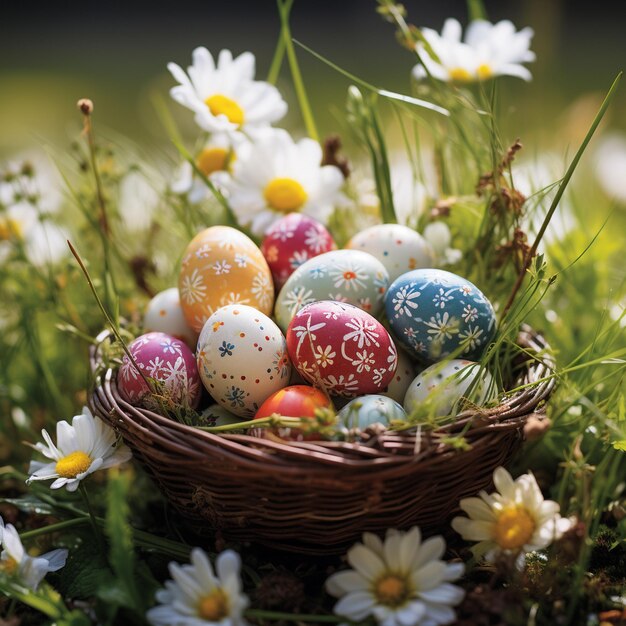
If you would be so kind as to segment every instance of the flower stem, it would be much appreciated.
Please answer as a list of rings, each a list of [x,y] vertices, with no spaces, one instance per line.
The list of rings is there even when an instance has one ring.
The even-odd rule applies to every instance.
[[[105,545],[103,535],[98,525],[97,519],[94,512],[86,489],[82,481],[79,486],[79,490],[85,503],[90,521],[96,540],[103,555],[106,557]]]
[[[303,119],[308,135],[314,140],[319,141],[319,137],[308,98],[306,92],[292,41],[289,23],[289,16],[294,0],[277,0],[278,8],[281,21],[281,36],[284,42],[287,58],[291,72],[295,90]]]
[[[257,609],[249,609],[244,613],[247,617],[259,619],[282,620],[287,620],[295,623],[300,622],[323,623],[335,623],[346,622],[345,618],[329,615],[303,614],[292,614],[285,612],[279,612]]]
[[[84,518],[77,518],[63,521],[29,531],[24,532],[20,534],[20,540],[26,540],[31,539],[42,535],[49,534],[62,530],[76,526],[83,525],[88,521],[86,517]]]

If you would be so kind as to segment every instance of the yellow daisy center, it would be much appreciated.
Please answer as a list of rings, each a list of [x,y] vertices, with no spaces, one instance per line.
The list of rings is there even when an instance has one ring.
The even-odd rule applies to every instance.
[[[16,573],[19,565],[17,561],[12,557],[8,556],[7,558],[0,562],[0,571],[1,571],[10,576]]]
[[[16,220],[9,218],[0,219],[0,241],[8,241],[14,238],[21,239],[23,238],[23,231],[20,222]]]
[[[74,478],[79,474],[83,473],[88,470],[93,460],[85,453],[81,451],[75,451],[57,461],[55,469],[59,476],[66,478]]]
[[[493,70],[489,64],[481,64],[477,69],[477,74],[480,80],[485,80],[490,78],[493,74]]]
[[[454,81],[465,82],[469,82],[473,79],[469,71],[463,68],[457,67],[458,68],[453,68],[449,70],[449,74],[450,78]]]
[[[379,604],[393,608],[402,606],[409,598],[410,594],[410,590],[406,579],[396,574],[386,574],[375,583],[373,592]]]
[[[264,191],[264,197],[270,207],[278,211],[288,213],[300,209],[307,200],[307,193],[299,182],[291,178],[275,178],[268,183]]]
[[[225,170],[232,160],[233,158],[229,159],[229,150],[225,148],[217,147],[206,148],[201,151],[196,160],[196,164],[199,170],[206,176],[208,176],[216,171]]]
[[[226,96],[220,94],[216,94],[205,99],[205,103],[214,116],[225,115],[230,122],[241,126],[244,121],[244,111],[234,100]]]
[[[229,608],[228,597],[222,589],[217,588],[207,595],[202,597],[198,605],[198,615],[203,619],[213,622],[218,622],[229,615]]]
[[[511,550],[519,550],[531,539],[536,527],[535,521],[528,511],[523,507],[517,506],[513,506],[503,510],[498,516],[493,528],[493,537],[495,541],[501,548]]]

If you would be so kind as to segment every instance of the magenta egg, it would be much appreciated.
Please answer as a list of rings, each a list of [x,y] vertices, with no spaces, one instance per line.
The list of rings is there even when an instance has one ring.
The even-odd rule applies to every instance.
[[[316,301],[301,308],[289,325],[286,336],[289,355],[295,368],[305,380],[333,395],[347,397],[380,392],[391,382],[397,366],[397,353],[394,343],[386,329],[373,316],[353,305],[331,301]]]
[[[184,342],[162,332],[151,332],[138,337],[129,344],[128,348],[134,362],[125,354],[117,376],[118,389],[123,399],[132,404],[158,411],[162,404],[151,391],[145,379],[154,381],[155,391],[175,404],[193,408],[197,407],[201,397],[202,388],[194,354]]]
[[[261,250],[270,268],[277,290],[281,287],[294,270],[307,260],[326,252],[336,249],[336,245],[332,237],[324,225],[309,216],[298,213],[291,213],[276,221],[267,231],[261,246]]]

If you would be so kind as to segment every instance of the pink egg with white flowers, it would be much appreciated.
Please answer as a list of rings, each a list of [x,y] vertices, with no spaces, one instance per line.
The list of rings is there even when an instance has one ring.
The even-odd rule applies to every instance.
[[[291,213],[276,221],[267,231],[261,246],[261,250],[270,268],[276,288],[280,289],[290,275],[307,260],[326,252],[336,249],[336,245],[328,230],[318,221],[306,215],[298,213]]]
[[[138,337],[129,344],[128,349],[133,358],[133,362],[125,353],[117,377],[118,390],[122,398],[131,404],[157,411],[163,403],[167,408],[169,403],[185,407],[196,408],[203,392],[194,354],[184,342],[163,332],[150,332]]]
[[[301,376],[308,382],[327,391],[331,395],[351,398],[358,395],[379,393],[391,382],[397,366],[397,350],[388,332],[378,320],[358,307],[334,301],[316,301],[301,308],[290,322],[286,336],[289,357]]]

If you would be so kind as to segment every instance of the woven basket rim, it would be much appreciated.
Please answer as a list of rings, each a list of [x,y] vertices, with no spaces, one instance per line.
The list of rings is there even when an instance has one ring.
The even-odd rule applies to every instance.
[[[530,385],[519,391],[503,395],[503,400],[496,406],[488,408],[469,408],[458,414],[454,422],[423,432],[418,426],[402,433],[387,430],[375,432],[361,441],[300,441],[231,433],[212,433],[187,425],[148,409],[134,406],[120,396],[116,382],[116,370],[110,367],[103,370],[99,346],[115,336],[106,329],[98,335],[90,350],[90,362],[95,385],[90,399],[97,413],[111,417],[112,413],[125,416],[132,425],[136,436],[144,436],[181,454],[202,457],[200,442],[220,449],[221,454],[236,457],[237,464],[255,466],[260,460],[288,472],[298,471],[293,465],[294,460],[325,466],[355,467],[360,469],[388,467],[404,463],[424,460],[433,453],[444,453],[439,439],[463,430],[463,436],[476,442],[481,436],[501,430],[519,429],[526,420],[551,393],[555,385],[554,360],[543,337],[524,324],[521,329],[518,342],[521,346],[541,355],[528,364],[525,375],[516,382],[521,386]],[[396,453],[412,443],[415,453],[411,455]],[[190,445],[189,435],[198,445]],[[379,447],[381,438],[385,439],[385,446]],[[187,445],[178,442],[179,437],[186,441]]]

